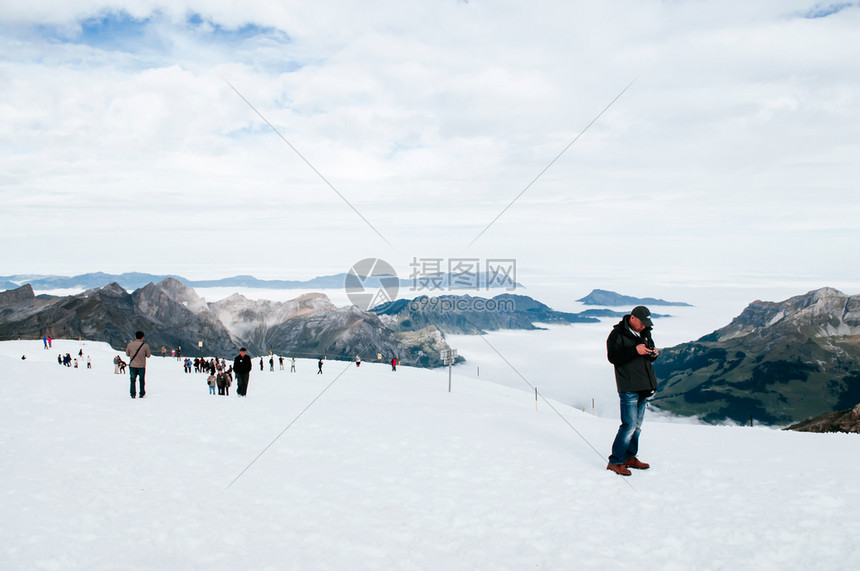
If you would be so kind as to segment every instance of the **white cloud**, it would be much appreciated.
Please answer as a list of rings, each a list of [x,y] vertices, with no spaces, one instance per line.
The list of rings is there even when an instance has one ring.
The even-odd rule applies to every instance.
[[[0,129],[3,238],[22,241],[7,263],[11,272],[55,272],[59,262],[89,270],[163,271],[163,257],[127,260],[128,245],[144,234],[155,250],[224,261],[222,273],[247,273],[231,261],[240,255],[258,269],[282,251],[293,265],[334,272],[369,254],[408,261],[414,255],[456,255],[635,77],[636,83],[469,251],[520,258],[522,267],[545,268],[584,258],[595,272],[614,272],[637,233],[622,229],[625,220],[645,211],[650,221],[640,242],[659,241],[660,257],[642,272],[686,272],[692,266],[708,266],[715,274],[772,271],[799,264],[793,248],[823,252],[810,267],[824,279],[858,279],[841,248],[855,236],[860,72],[851,64],[860,54],[856,32],[860,9],[849,5],[820,18],[803,17],[823,7],[801,2],[439,3],[341,2],[337,3],[203,2],[9,2],[0,21],[0,49],[9,55],[0,66]],[[370,223],[397,247],[394,253],[221,79],[232,83]],[[47,251],[37,238],[47,234],[53,247]],[[841,228],[838,239],[821,229]],[[699,253],[720,250],[707,261]]]

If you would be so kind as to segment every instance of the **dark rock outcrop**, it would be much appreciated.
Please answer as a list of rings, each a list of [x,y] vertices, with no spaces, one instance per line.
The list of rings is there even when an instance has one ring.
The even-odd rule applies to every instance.
[[[29,303],[20,303],[14,306],[15,311],[0,311],[0,338],[39,338],[46,335],[56,338],[81,338],[106,342],[118,350],[123,349],[138,329],[145,332],[147,341],[153,349],[182,347],[184,353],[190,355],[201,353],[222,355],[235,349],[228,331],[216,320],[200,317],[166,294],[165,289],[172,285],[167,281],[157,285],[151,284],[131,294],[115,283],[72,296],[48,299],[33,298]],[[200,340],[204,343],[205,351],[197,351]]]
[[[33,289],[29,284],[22,285],[24,286],[9,290],[0,292],[0,307],[14,306],[23,302],[28,302],[34,299],[35,295]]]
[[[783,429],[788,430],[807,432],[826,433],[836,432],[855,433],[860,433],[860,403],[853,408],[840,411],[832,412],[811,418]]]
[[[379,305],[371,309],[390,328],[401,331],[415,331],[434,325],[444,333],[478,335],[490,330],[513,329],[533,330],[540,328],[534,323],[590,323],[600,321],[594,317],[556,311],[528,296],[508,294],[502,294],[489,299],[464,295],[421,296],[411,300],[398,300]]]
[[[673,302],[652,298],[640,298],[624,295],[611,291],[598,289],[594,289],[591,293],[584,297],[576,300],[586,305],[595,305],[615,307],[620,306],[629,306],[631,310],[635,305],[658,306],[690,306],[690,304],[683,302]]]

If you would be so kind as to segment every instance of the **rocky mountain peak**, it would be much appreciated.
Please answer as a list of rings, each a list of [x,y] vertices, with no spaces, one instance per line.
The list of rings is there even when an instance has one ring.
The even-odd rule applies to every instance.
[[[189,289],[186,285],[174,278],[169,277],[157,283],[157,285],[166,291],[183,291]]]
[[[209,312],[209,308],[204,298],[202,298],[191,288],[174,278],[169,277],[156,284],[150,284],[143,289],[151,287],[162,293],[172,300],[182,305],[194,313],[197,314],[205,312]]]
[[[120,297],[128,295],[128,292],[121,286],[116,282],[112,282],[102,287],[84,292],[82,294],[87,294],[93,291],[96,291],[103,295],[114,297]]]
[[[306,293],[294,299],[294,301],[301,305],[308,304],[308,305],[312,304],[321,307],[329,305],[333,306],[333,305],[327,295],[320,293]]]
[[[31,300],[35,298],[34,292],[30,284],[26,284],[22,286],[11,290],[0,292],[0,307],[11,305],[24,301]]]
[[[753,334],[800,334],[811,337],[860,334],[860,295],[849,296],[834,288],[824,287],[780,302],[754,301],[737,317],[727,326],[715,332],[711,337],[722,340]]]

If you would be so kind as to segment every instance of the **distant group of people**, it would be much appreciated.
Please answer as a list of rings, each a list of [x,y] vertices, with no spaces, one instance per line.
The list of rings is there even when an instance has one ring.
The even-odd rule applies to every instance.
[[[210,394],[227,395],[235,377],[237,385],[235,394],[246,398],[251,371],[253,367],[251,357],[243,346],[229,367],[225,359],[217,357],[208,360],[204,358],[186,358],[182,360],[180,347],[170,350],[171,356],[182,361],[184,373],[198,372],[207,374],[206,381]],[[136,331],[134,340],[127,344],[125,354],[128,362],[119,354],[113,358],[114,374],[124,374],[128,369],[130,376],[129,392],[131,398],[144,398],[146,394],[146,369],[147,359],[153,355],[151,349],[144,339],[145,335],[142,331]],[[79,358],[83,359],[82,348],[75,359],[70,353],[58,354],[57,361],[62,366],[79,368]],[[51,348],[53,340],[50,336],[43,336],[44,349]],[[317,374],[322,374],[326,357],[319,357]],[[290,373],[296,373],[296,356],[290,359]],[[277,356],[280,371],[285,369],[285,356]],[[269,355],[269,371],[274,372],[275,355]],[[398,359],[394,356],[391,360],[392,371],[396,371]],[[259,365],[261,371],[265,370],[265,358],[260,356]],[[355,358],[356,368],[361,366],[361,357],[357,354]],[[92,368],[91,356],[86,357],[86,368]],[[167,349],[163,345],[160,349],[162,357],[167,357]]]
[[[185,358],[183,365],[184,372],[189,373],[193,372],[198,373],[214,373],[221,370],[225,370],[227,366],[226,361],[222,358],[217,356],[207,361],[205,358]]]
[[[275,371],[275,356],[270,354],[268,361],[270,373]],[[277,356],[277,360],[279,365],[279,370],[285,370],[285,356]],[[290,372],[296,372],[296,359],[294,356],[291,360]],[[259,365],[260,371],[264,371],[264,357],[260,357]]]
[[[207,375],[206,381],[210,394],[216,394],[229,396],[229,389],[233,384],[234,376],[236,381],[236,394],[241,397],[246,396],[251,371],[253,367],[250,355],[247,353],[247,349],[243,347],[229,366],[224,358],[216,357],[211,359],[186,357],[183,362],[183,369],[185,373],[203,373]],[[296,358],[292,357],[290,361],[290,372],[296,373]],[[269,359],[269,370],[274,372],[275,356],[271,355]],[[285,357],[278,356],[280,370],[285,370]],[[265,359],[261,357],[259,362],[260,370],[264,370]],[[174,350],[173,355],[178,354]]]
[[[229,390],[233,383],[233,377],[234,369],[233,365],[228,366],[225,359],[219,357],[215,357],[207,361],[205,358],[185,359],[184,364],[184,369],[187,374],[192,371],[206,374],[210,394],[216,394],[216,387],[218,395],[229,396]]]
[[[395,358],[394,356],[390,362],[392,369],[392,371],[396,371],[396,369],[398,361],[396,357]],[[361,363],[361,359],[360,355],[356,355],[355,360],[356,367],[360,367]],[[320,366],[320,373],[321,371],[321,364]],[[320,363],[322,362],[321,360]]]
[[[78,357],[72,357],[71,354],[67,353],[64,355],[58,354],[57,360],[59,365],[73,368],[79,368],[79,358],[83,361],[83,350],[81,349],[78,354]],[[91,357],[87,354],[86,362],[87,368],[91,370],[92,366]]]
[[[209,388],[209,393],[215,396],[217,388],[217,395],[229,396],[229,390],[233,383],[234,375],[236,380],[236,394],[241,397],[246,397],[249,378],[252,367],[251,359],[247,352],[246,348],[242,347],[230,366],[225,359],[216,357],[207,361],[205,358],[185,359],[183,367],[186,373],[195,372],[205,373],[207,376],[206,383]]]

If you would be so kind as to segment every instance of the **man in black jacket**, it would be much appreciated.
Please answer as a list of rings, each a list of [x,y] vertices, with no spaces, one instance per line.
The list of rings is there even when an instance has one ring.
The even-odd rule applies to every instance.
[[[607,359],[614,365],[617,388],[619,394],[621,423],[613,444],[607,469],[621,475],[627,476],[631,475],[629,468],[640,469],[648,469],[650,465],[637,459],[639,437],[644,416],[647,400],[657,389],[656,377],[651,364],[659,356],[651,336],[652,323],[650,311],[645,306],[637,306],[614,327],[607,340]]]
[[[233,371],[235,372],[237,381],[237,387],[236,391],[239,396],[245,397],[249,380],[249,375],[252,368],[252,364],[250,356],[246,354],[246,348],[242,347],[240,350],[239,355],[234,358]]]

